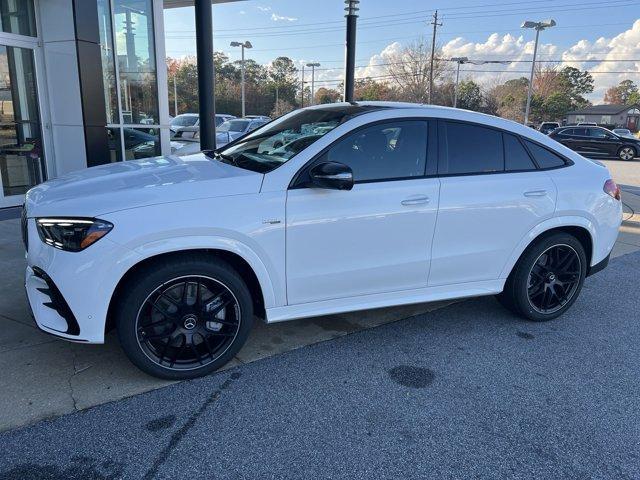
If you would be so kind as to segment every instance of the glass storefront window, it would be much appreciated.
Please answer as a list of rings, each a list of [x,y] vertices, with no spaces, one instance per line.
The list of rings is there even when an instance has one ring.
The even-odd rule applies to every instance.
[[[110,153],[109,157],[111,163],[122,161],[122,148],[120,128],[107,128],[108,140],[108,144]]]
[[[97,0],[98,10],[99,29],[102,65],[105,100],[107,119],[108,124],[119,123],[119,117],[114,54],[110,4],[108,0]]]
[[[43,181],[44,177],[44,155],[36,83],[33,50],[24,48],[0,46],[0,178],[4,197],[23,194],[31,187]]]
[[[115,41],[120,80],[121,105],[124,124],[136,124],[151,125],[159,123],[158,106],[158,90],[157,83],[152,0],[113,0]]]
[[[0,0],[0,29],[2,32],[22,35],[35,37],[37,36],[36,29],[35,17],[33,0]]]

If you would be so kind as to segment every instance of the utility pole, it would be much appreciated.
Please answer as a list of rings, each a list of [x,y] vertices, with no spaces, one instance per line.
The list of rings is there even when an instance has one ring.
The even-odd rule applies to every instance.
[[[434,64],[435,48],[437,31],[437,27],[442,25],[442,23],[438,23],[438,11],[436,10],[433,16],[433,21],[430,23],[433,25],[433,29],[431,51],[430,65],[429,76],[429,85],[428,100],[429,104],[432,104],[433,97],[432,94],[434,86],[433,73]]]
[[[315,103],[315,67],[319,67],[320,63],[315,62],[317,63],[307,63],[306,66],[311,67],[312,71],[311,90],[311,96],[310,105],[314,105]]]

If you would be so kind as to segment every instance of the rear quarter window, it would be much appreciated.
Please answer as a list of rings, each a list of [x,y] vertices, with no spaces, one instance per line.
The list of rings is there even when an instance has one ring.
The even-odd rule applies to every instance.
[[[525,143],[530,153],[540,168],[544,169],[561,167],[567,165],[564,159],[550,150],[532,142],[525,140]]]

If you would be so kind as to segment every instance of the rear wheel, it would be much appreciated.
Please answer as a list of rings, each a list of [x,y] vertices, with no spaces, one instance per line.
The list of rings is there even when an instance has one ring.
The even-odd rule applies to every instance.
[[[630,147],[626,146],[628,147],[623,147],[619,149],[618,153],[618,157],[622,160],[626,161],[631,160],[636,156],[636,152],[634,148]]]
[[[136,366],[147,373],[161,378],[178,380],[203,376],[219,368],[232,359],[245,342],[252,325],[253,309],[250,293],[246,285],[234,269],[221,260],[197,255],[180,257],[166,262],[156,268],[142,270],[129,282],[116,312],[116,319],[119,337],[125,353]]]
[[[582,287],[586,275],[587,261],[583,245],[575,237],[565,233],[556,233],[542,238],[528,248],[519,260],[506,282],[504,291],[498,297],[502,304],[524,318],[535,321],[547,321],[562,315],[576,300]]]

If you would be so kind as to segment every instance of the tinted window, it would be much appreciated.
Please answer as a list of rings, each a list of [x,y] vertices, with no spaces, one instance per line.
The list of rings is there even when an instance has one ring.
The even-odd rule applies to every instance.
[[[549,150],[534,143],[525,140],[528,148],[538,165],[542,168],[552,168],[566,165],[563,159]]]
[[[489,128],[468,124],[449,122],[445,122],[445,131],[444,140],[441,144],[444,151],[444,171],[439,173],[459,174],[472,173],[481,173],[503,171],[504,167],[503,155],[502,136],[500,132]]]
[[[574,129],[568,128],[566,129],[564,129],[557,132],[558,135],[562,135],[569,136],[574,135]]]
[[[529,170],[536,169],[534,164],[529,155],[517,137],[506,133],[503,134],[505,158],[505,170],[508,171]]]
[[[588,130],[587,128],[588,134],[589,136],[593,138],[598,138],[602,139],[607,138],[607,136],[606,132],[602,129],[596,128],[589,128]]]
[[[588,136],[588,134],[587,129],[583,128],[576,128],[575,130],[574,128],[572,135],[577,136]]]
[[[354,180],[359,181],[378,180],[422,176],[425,172],[427,145],[427,123],[420,121],[408,121],[381,124],[366,128],[355,133],[348,135],[331,147],[325,156],[324,161],[338,162],[348,165],[353,170]]]

